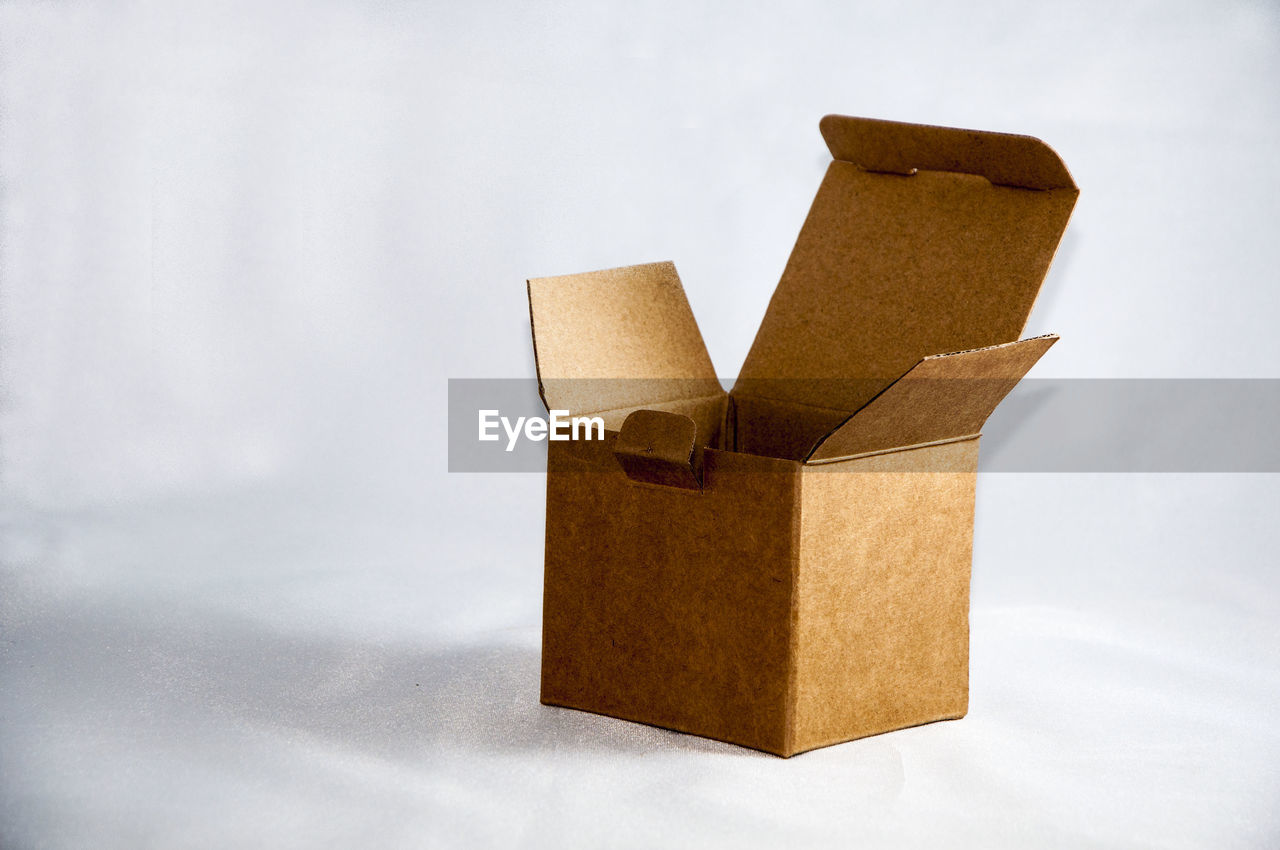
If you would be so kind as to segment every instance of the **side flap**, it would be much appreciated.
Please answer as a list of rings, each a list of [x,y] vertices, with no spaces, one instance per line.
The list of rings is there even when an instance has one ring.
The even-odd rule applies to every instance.
[[[911,175],[920,169],[981,175],[995,185],[1045,190],[1077,187],[1061,159],[1045,142],[1029,136],[976,131],[845,116],[829,115],[820,120],[820,129],[834,159],[853,163],[867,170]]]
[[[733,390],[735,397],[752,396],[853,413],[923,358],[937,352],[984,348],[1020,338],[1078,195],[1058,156],[1040,141],[1025,137],[829,116],[821,126],[836,159],[829,165]]]
[[[697,490],[702,486],[704,452],[697,435],[695,421],[681,414],[643,409],[632,412],[623,423],[614,445],[614,454],[628,477],[639,482]]]
[[[926,357],[818,443],[808,456],[809,463],[835,460],[901,448],[941,442],[978,434],[989,415],[1025,374],[1058,339],[1054,334],[986,348]]]
[[[528,290],[540,394],[549,409],[564,409],[576,414],[641,407],[652,403],[711,396],[723,393],[675,268],[670,261],[579,274],[529,279]]]

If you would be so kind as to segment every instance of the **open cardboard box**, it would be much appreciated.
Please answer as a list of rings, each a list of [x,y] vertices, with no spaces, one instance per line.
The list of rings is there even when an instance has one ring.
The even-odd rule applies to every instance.
[[[968,703],[968,619],[976,470],[980,429],[995,407],[1057,338],[1051,335],[1018,341],[1079,192],[1062,162],[1047,145],[1030,138],[828,115],[819,125],[833,157],[733,391],[722,390],[672,263],[663,263],[528,281],[540,391],[548,408],[604,417],[606,440],[549,443],[541,701],[680,730],[785,756],[867,735],[965,715]]]

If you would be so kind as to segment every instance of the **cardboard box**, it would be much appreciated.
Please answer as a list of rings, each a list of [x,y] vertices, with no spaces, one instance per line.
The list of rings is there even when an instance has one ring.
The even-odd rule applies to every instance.
[[[528,281],[540,390],[547,407],[605,418],[606,440],[549,442],[541,701],[711,737],[784,756],[873,734],[965,715],[968,702],[968,617],[976,468],[981,427],[994,408],[1057,338],[1051,335],[1018,341],[1079,192],[1058,155],[1034,138],[828,115],[819,125],[833,157],[733,391],[722,390],[671,262]]]

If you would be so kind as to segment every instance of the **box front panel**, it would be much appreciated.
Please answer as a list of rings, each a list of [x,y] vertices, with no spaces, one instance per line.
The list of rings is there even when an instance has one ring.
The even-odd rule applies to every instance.
[[[777,752],[785,747],[788,645],[799,466],[789,462],[711,451],[706,454],[703,490],[691,491],[638,483],[627,478],[611,453],[612,436],[605,442],[551,443],[549,448],[543,644],[542,701],[597,712]]]
[[[806,467],[802,480],[794,692],[796,751],[966,714],[968,690],[968,614],[978,439]]]

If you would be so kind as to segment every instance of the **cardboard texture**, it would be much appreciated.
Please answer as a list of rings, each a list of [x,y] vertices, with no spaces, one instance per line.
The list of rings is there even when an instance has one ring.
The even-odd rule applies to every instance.
[[[1062,162],[1045,144],[1030,138],[828,115],[819,125],[833,157],[732,393],[721,389],[673,264],[659,263],[527,282],[540,389],[548,408],[603,417],[606,440],[549,442],[541,700],[727,741],[785,756],[867,735],[965,715],[968,701],[968,612],[976,472],[980,429],[995,407],[1058,338],[1019,338],[1079,193]]]

